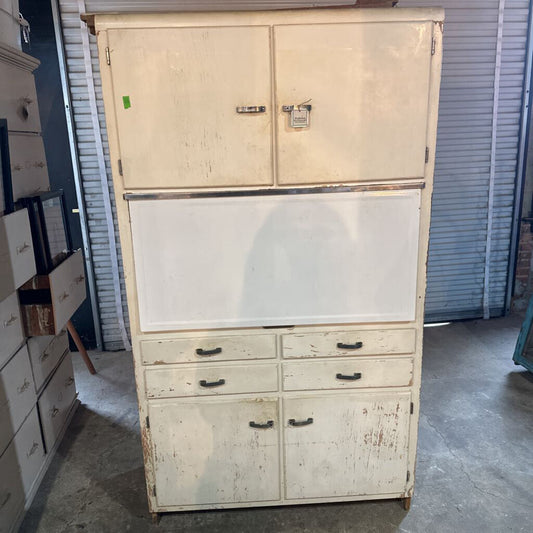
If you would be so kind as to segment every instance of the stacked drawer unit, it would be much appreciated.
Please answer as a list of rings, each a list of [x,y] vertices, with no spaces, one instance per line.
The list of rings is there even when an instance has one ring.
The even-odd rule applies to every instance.
[[[64,308],[72,305],[72,300],[79,299],[78,291],[74,291],[75,297],[59,306],[63,314],[52,311],[49,322],[53,335],[35,337],[26,319],[27,309],[23,304],[21,290],[24,284],[35,284],[36,268],[32,237],[27,209],[20,209],[0,217],[0,533],[15,531],[22,518],[24,510],[28,508],[75,407],[76,391],[67,334],[62,329],[66,323]],[[0,118],[7,120],[13,196],[15,201],[21,197],[49,190],[49,185],[33,72],[39,64],[37,60],[6,44],[0,42]],[[67,276],[60,275],[65,269],[63,263],[50,274],[59,293],[58,300],[74,282],[75,275]],[[78,266],[79,257],[73,256],[67,261]],[[83,264],[77,275],[83,274]],[[1,212],[5,207],[2,196]]]

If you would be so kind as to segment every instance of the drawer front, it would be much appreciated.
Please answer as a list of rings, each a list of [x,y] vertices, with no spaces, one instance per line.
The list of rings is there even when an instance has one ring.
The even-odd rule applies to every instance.
[[[30,411],[35,404],[36,398],[27,347],[24,345],[2,370],[0,373],[0,429],[0,450],[4,449],[15,434]]]
[[[22,344],[24,337],[17,293],[14,292],[4,300],[0,302],[0,369],[6,363],[9,358],[17,349]]]
[[[11,169],[13,186],[13,197],[15,201],[20,198],[38,193],[46,192],[50,189],[43,140],[40,135],[19,133],[9,135],[9,142]]]
[[[221,361],[276,358],[276,335],[258,335],[251,336],[202,337],[141,341],[141,351],[143,364],[148,365],[170,363],[211,362]]]
[[[20,478],[17,456],[14,444],[13,442],[0,457],[0,533],[8,533],[24,507],[25,500],[25,496],[23,484]]]
[[[2,300],[6,298],[28,280],[36,274],[36,270],[32,240],[28,214],[26,209],[22,209],[6,216],[0,218],[0,299]]]
[[[32,337],[28,339],[28,348],[34,379],[36,391],[40,389],[63,355],[69,349],[68,336],[67,331],[63,331],[57,336],[52,336]]]
[[[41,433],[37,409],[34,407],[27,419],[26,419],[13,440],[16,452],[18,464],[20,469],[20,478],[26,495],[28,495],[38,475],[45,458],[44,448]]]
[[[290,363],[283,363],[283,388],[288,391],[309,390],[340,389],[345,388],[349,389],[375,387],[388,387],[407,386],[411,385],[413,369],[413,358],[397,357],[399,358],[375,359],[345,359],[337,361],[321,361]]]
[[[284,358],[340,357],[345,356],[405,354],[414,353],[415,349],[416,330],[411,329],[387,330],[347,330],[315,333],[293,334],[282,335],[282,352]]]
[[[29,71],[7,63],[0,63],[0,107],[2,111],[3,118],[7,118],[8,128],[11,130],[33,132],[39,132],[41,129],[35,83],[33,74]]]
[[[277,365],[266,365],[226,366],[208,367],[203,365],[195,368],[179,369],[151,369],[145,371],[146,383],[146,393],[148,398],[219,395],[229,394],[274,392],[278,390],[278,378]]]
[[[85,275],[82,250],[78,250],[50,273],[49,277],[52,303],[54,316],[55,329],[56,335],[60,332],[86,297]]]
[[[55,443],[58,436],[61,431],[69,413],[76,396],[76,390],[71,358],[70,354],[67,354],[44,390],[38,402],[41,421],[47,451],[51,450]]]

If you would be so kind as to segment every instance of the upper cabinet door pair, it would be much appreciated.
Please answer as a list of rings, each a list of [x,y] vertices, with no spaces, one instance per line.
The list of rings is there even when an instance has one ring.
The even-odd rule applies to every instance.
[[[359,23],[262,26],[198,27],[108,30],[108,36],[121,157],[125,188],[155,188],[257,186],[326,183],[344,183],[388,179],[422,178],[424,173],[432,35],[432,22],[400,22],[396,23]],[[299,111],[291,118],[290,106]]]

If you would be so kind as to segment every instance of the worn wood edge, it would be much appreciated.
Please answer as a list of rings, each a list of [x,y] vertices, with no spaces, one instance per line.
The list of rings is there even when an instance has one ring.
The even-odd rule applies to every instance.
[[[46,458],[41,467],[37,476],[34,481],[29,493],[23,505],[20,510],[17,518],[13,523],[9,532],[14,533],[19,530],[27,512],[31,506],[43,479],[46,474],[55,455],[62,441],[68,427],[77,409],[81,403],[76,394],[76,396],[70,408],[69,413],[52,449],[46,454]],[[44,445],[44,438],[43,440],[43,447]]]

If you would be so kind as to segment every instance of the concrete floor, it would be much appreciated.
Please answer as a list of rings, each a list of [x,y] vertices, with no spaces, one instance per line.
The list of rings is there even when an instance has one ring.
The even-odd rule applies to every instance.
[[[366,502],[223,511],[165,514],[158,526],[152,525],[147,508],[131,356],[123,352],[92,355],[99,374],[90,377],[78,356],[74,356],[79,397],[82,402],[21,528],[23,532],[57,533],[78,531],[90,533],[119,532],[292,532],[425,532],[423,533],[533,531],[533,375],[512,363],[511,358],[521,321],[518,317],[509,317],[488,321],[473,321],[426,329],[416,490],[410,512],[405,512],[397,501]]]

